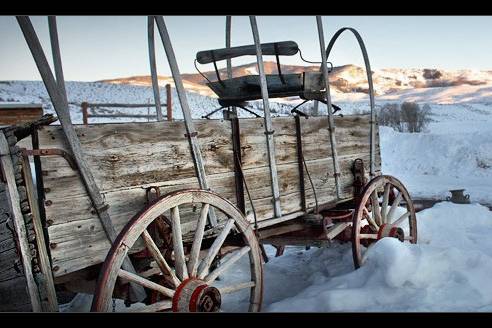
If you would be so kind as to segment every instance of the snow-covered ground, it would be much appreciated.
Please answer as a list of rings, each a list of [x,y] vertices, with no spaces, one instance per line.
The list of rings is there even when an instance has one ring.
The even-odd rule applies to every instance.
[[[429,209],[423,211],[417,214],[419,235],[417,244],[402,243],[393,238],[383,238],[369,249],[366,263],[358,270],[353,271],[350,245],[346,244],[330,248],[305,251],[291,248],[284,258],[274,258],[271,262],[266,264],[266,295],[269,295],[269,281],[274,280],[281,286],[280,278],[285,284],[296,287],[296,281],[300,288],[286,296],[267,298],[266,311],[415,311],[419,312],[434,311],[492,311],[492,284],[488,283],[492,267],[492,255],[490,251],[492,240],[488,236],[492,230],[492,213],[487,208],[477,204],[464,205],[442,202]],[[303,273],[291,273],[280,270],[284,265],[302,268]]]
[[[328,248],[306,250],[300,247],[288,247],[283,257],[273,258],[274,248],[266,247],[271,259],[265,266],[264,311],[492,311],[492,284],[488,283],[492,269],[492,211],[476,202],[492,205],[492,84],[474,86],[465,85],[443,88],[429,88],[402,90],[376,98],[378,106],[388,102],[415,101],[431,105],[433,121],[424,133],[398,133],[387,127],[380,127],[380,138],[383,173],[396,176],[406,185],[413,197],[428,197],[445,199],[449,189],[466,189],[473,204],[463,205],[442,202],[417,214],[419,236],[417,245],[403,244],[388,238],[382,239],[369,249],[367,263],[357,271],[353,270],[350,244],[334,244]],[[67,88],[70,101],[141,103],[152,102],[152,91],[149,87],[100,83],[68,82]],[[52,112],[47,94],[40,82],[0,82],[0,102],[41,102]],[[368,110],[367,94],[334,94],[334,101],[346,113]],[[196,94],[190,94],[189,101],[194,116],[198,117],[217,107],[217,100]],[[62,311],[88,311],[92,296],[79,294],[70,304],[62,307]],[[230,310],[245,311],[245,295],[232,295],[226,303]],[[225,283],[236,278],[239,282],[247,273],[247,265],[244,263],[223,279]],[[287,112],[292,101],[284,101],[284,105],[276,103],[272,106],[279,114]],[[81,123],[80,107],[75,105],[71,108],[73,122]],[[173,109],[175,118],[182,118],[176,95]],[[117,303],[117,310],[124,309],[124,305]],[[163,100],[165,92],[162,88],[161,93]]]

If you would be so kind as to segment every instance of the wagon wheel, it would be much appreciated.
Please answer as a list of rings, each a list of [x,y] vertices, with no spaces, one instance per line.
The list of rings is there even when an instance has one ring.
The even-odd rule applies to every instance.
[[[135,310],[145,312],[165,311],[186,312],[197,312],[220,311],[223,295],[249,290],[249,311],[260,311],[262,297],[262,264],[258,242],[250,225],[240,212],[232,203],[213,192],[202,190],[180,190],[160,197],[133,217],[120,233],[110,249],[102,268],[91,309],[93,311],[110,311],[112,303],[113,293],[118,278],[144,286],[149,292],[156,291],[160,293],[159,301]],[[140,236],[163,274],[152,280],[124,271],[121,266],[128,251],[137,241]],[[165,260],[161,251],[145,229],[166,211],[170,211],[170,223],[172,230],[172,238],[174,261]],[[218,276],[228,272],[245,254],[249,254],[250,277],[240,283],[218,287],[214,286]],[[187,255],[184,250],[182,228],[180,217],[180,208],[200,206],[201,205],[195,231],[190,239],[191,249]],[[235,233],[243,245],[222,262],[217,268],[211,268],[212,263],[221,249],[227,237]],[[211,230],[206,230],[207,216],[210,207],[215,208],[217,213],[224,216],[224,221],[217,226],[210,237],[206,237]],[[203,250],[203,245],[208,245],[209,249]]]
[[[391,176],[383,175],[372,179],[364,188],[361,194],[360,201],[357,205],[353,215],[352,236],[352,248],[354,264],[356,269],[360,267],[364,262],[363,247],[369,247],[378,240],[385,237],[393,237],[398,239],[403,242],[407,241],[411,243],[417,243],[417,227],[415,211],[413,204],[408,192],[402,183],[397,179]]]

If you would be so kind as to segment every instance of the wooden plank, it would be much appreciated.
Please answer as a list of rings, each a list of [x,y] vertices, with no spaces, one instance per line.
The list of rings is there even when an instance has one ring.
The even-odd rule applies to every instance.
[[[107,107],[114,108],[132,108],[151,107],[156,107],[156,103],[153,104],[151,103],[133,104],[123,103],[87,103],[88,107],[95,108]]]
[[[163,119],[161,103],[160,99],[159,86],[158,82],[156,65],[155,52],[154,24],[154,20],[152,16],[148,16],[148,41],[149,61],[154,98],[155,104],[156,105],[157,119],[158,121],[162,121]]]
[[[113,118],[117,117],[122,118],[141,118],[154,119],[155,117],[155,115],[151,115],[141,114],[143,115],[137,114],[89,114],[88,117],[90,117],[95,118],[93,117],[100,118]]]
[[[260,79],[261,91],[263,102],[264,120],[268,162],[270,170],[270,176],[273,200],[274,214],[276,218],[282,216],[280,201],[276,161],[276,154],[273,133],[275,132],[272,128],[272,122],[269,104],[269,100],[267,81],[265,75],[264,65],[262,55],[262,47],[260,42],[258,30],[255,16],[250,16],[250,22],[256,50],[257,63]]]
[[[256,55],[257,48],[255,44],[243,46],[229,47],[212,50],[199,51],[196,56],[197,61],[202,64],[212,63],[214,60],[217,61],[248,55]],[[297,43],[293,41],[281,41],[283,42],[265,43],[261,44],[261,52],[265,55],[275,55],[275,54],[288,56],[295,55],[299,50]],[[275,45],[277,45],[277,51],[275,46]]]
[[[27,190],[29,206],[32,214],[32,219],[36,237],[37,249],[39,260],[39,266],[44,278],[43,288],[45,289],[47,298],[47,306],[46,310],[49,312],[58,312],[59,308],[53,279],[53,275],[47,247],[44,237],[44,233],[40,217],[41,218],[37,202],[35,196],[35,192],[33,184],[33,180],[31,172],[31,168],[27,157],[23,156],[22,159],[22,167],[26,189]]]
[[[317,25],[319,40],[322,61],[321,64],[321,68],[325,84],[326,102],[327,108],[330,140],[332,156],[334,171],[335,185],[338,199],[340,196],[340,182],[339,184],[340,173],[337,150],[336,134],[335,127],[332,110],[332,105],[330,92],[329,79],[327,64],[327,56],[325,50],[325,45],[323,28],[322,23],[321,16],[316,16]]]
[[[20,200],[14,176],[15,176],[8,143],[3,132],[0,132],[0,158],[4,176],[6,180],[6,185],[5,185],[8,204],[14,225],[15,232],[17,237],[25,276],[30,297],[33,311],[38,312],[42,311],[38,288],[34,279],[31,262],[31,256],[27,238],[27,233],[22,213],[20,207]]]
[[[353,223],[349,222],[340,222],[338,223],[337,223],[332,227],[328,230],[327,235],[327,239],[331,240],[337,236],[349,226]]]
[[[43,113],[43,108],[41,107],[30,108],[4,108],[0,110],[0,125],[17,125],[30,122],[35,121],[42,117]]]
[[[7,280],[0,280],[0,310],[3,312],[32,312],[32,307],[29,300],[29,296],[27,296],[26,287],[26,279],[23,275],[19,275],[14,278]]]
[[[173,120],[173,116],[172,97],[171,86],[169,83],[165,85],[166,93],[166,114],[167,112],[166,118],[168,121],[172,121]]]
[[[0,181],[0,312],[18,312],[16,311],[28,312],[32,311],[32,308],[28,292],[26,279],[21,269],[15,265],[19,259],[16,248],[15,234],[11,227],[11,222],[9,218],[12,217],[8,203],[4,183]],[[19,266],[21,265],[19,261]]]
[[[60,91],[60,94],[64,97],[66,102],[68,103],[67,93],[66,92],[65,83],[62,65],[58,36],[56,20],[56,16],[48,16],[48,23],[53,62],[54,70],[55,70],[56,82]]]

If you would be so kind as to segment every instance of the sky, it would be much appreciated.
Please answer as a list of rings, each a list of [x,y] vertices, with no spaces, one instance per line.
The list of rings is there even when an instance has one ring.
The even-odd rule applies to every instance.
[[[492,16],[323,16],[325,44],[339,28],[347,26],[357,29],[364,39],[373,69],[388,68],[427,68],[492,70]],[[147,39],[147,18],[143,16],[59,16],[57,22],[65,79],[69,81],[93,81],[111,78],[150,74]],[[225,47],[225,16],[164,16],[178,62],[181,73],[196,73],[193,61],[198,51]],[[315,18],[306,16],[258,16],[257,20],[261,42],[268,42],[292,40],[297,42],[305,59],[318,62],[321,57]],[[14,16],[0,16],[0,80],[40,80],[39,74]],[[329,59],[335,66],[350,64],[363,65],[361,54],[354,37],[346,31],[335,46]],[[233,16],[232,21],[232,46],[252,44],[253,39],[248,16]],[[51,59],[47,20],[46,16],[35,16],[31,18],[50,63]],[[163,48],[156,30],[157,71],[159,75],[171,75]],[[280,57],[283,64],[303,64],[298,55],[290,57]],[[232,60],[234,66],[255,61],[254,55]],[[213,70],[212,64],[199,66],[202,71]],[[275,60],[269,56],[264,60]],[[225,61],[218,66],[225,66]]]

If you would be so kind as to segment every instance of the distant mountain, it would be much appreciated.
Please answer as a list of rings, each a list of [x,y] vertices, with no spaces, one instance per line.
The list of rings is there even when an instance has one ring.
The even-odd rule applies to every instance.
[[[492,71],[454,70],[428,69],[411,69],[387,68],[372,71],[376,95],[386,95],[398,92],[402,90],[413,89],[456,86],[463,85],[483,85],[492,83]],[[368,93],[367,77],[364,68],[354,65],[335,66],[330,76],[330,84],[335,94],[354,93]],[[196,74],[182,74],[185,90],[213,97],[216,95],[206,85],[206,80],[197,72]],[[151,86],[151,76],[133,76],[99,81],[109,83]],[[282,73],[297,73],[305,71],[318,71],[320,66],[281,65]],[[239,76],[257,73],[256,62],[244,65],[233,67],[233,76]],[[277,74],[277,66],[275,62],[266,61],[264,65],[266,74]],[[166,76],[158,76],[159,85],[163,86],[168,83],[174,85],[172,77]],[[217,79],[215,71],[202,72],[207,78],[213,81]],[[218,70],[222,78],[226,78],[226,68]]]

